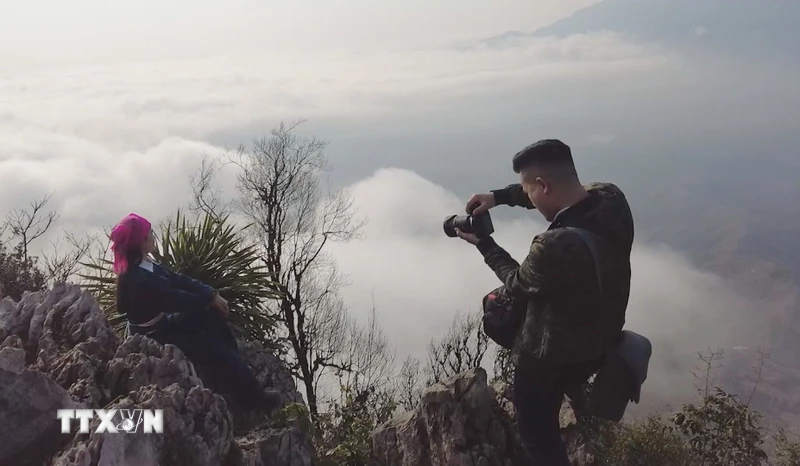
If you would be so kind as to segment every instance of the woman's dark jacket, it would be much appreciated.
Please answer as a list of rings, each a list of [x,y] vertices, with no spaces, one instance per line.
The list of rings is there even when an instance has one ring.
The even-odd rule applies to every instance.
[[[146,263],[129,267],[127,271],[119,276],[118,287],[118,312],[127,316],[128,321],[132,324],[142,324],[151,320],[161,313],[190,312],[202,311],[209,306],[216,292],[213,288],[199,281],[178,273],[173,272],[166,268],[157,264],[152,263],[152,272],[146,269],[151,264]]]

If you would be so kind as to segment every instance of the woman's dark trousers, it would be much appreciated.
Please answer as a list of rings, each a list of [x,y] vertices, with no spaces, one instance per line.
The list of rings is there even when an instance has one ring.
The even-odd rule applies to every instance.
[[[156,331],[151,337],[163,344],[168,343],[179,347],[191,361],[209,369],[214,383],[225,391],[232,393],[240,404],[247,409],[259,406],[263,403],[263,392],[253,372],[240,355],[235,338],[226,322],[215,310],[207,309],[202,311],[198,311],[167,314],[158,325]]]

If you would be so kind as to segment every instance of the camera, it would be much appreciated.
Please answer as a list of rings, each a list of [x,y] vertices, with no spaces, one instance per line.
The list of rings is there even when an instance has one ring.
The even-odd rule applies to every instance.
[[[492,220],[488,212],[477,216],[469,215],[451,215],[444,220],[443,227],[445,234],[449,237],[457,237],[455,230],[458,229],[466,233],[472,233],[481,239],[489,237],[494,231]]]

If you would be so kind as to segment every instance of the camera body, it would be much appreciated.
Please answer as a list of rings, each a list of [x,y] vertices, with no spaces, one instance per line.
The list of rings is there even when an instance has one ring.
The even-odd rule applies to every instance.
[[[443,227],[445,234],[449,237],[457,237],[455,230],[458,229],[463,232],[475,234],[478,238],[483,239],[489,237],[494,231],[492,220],[488,212],[477,216],[471,215],[452,215],[446,218],[443,223]]]

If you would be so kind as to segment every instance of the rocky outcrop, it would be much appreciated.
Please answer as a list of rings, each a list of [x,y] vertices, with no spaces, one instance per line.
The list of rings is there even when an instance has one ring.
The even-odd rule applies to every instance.
[[[113,330],[92,296],[76,286],[60,284],[47,292],[26,293],[18,303],[6,298],[0,302],[0,436],[0,465],[102,466],[107,465],[250,465],[305,466],[311,464],[312,452],[308,438],[297,423],[276,423],[264,413],[235,413],[235,402],[205,387],[202,374],[175,346],[160,344],[146,337],[134,336],[123,341]],[[108,409],[163,409],[164,433],[144,434],[96,433],[99,419],[91,420],[89,434],[74,432],[62,434],[55,410],[65,408]],[[302,401],[287,368],[275,357],[256,344],[243,345],[243,353],[264,387],[279,389],[287,405]],[[259,426],[236,437],[237,424],[244,422]]]
[[[0,409],[2,421],[0,425],[0,464],[19,465],[39,463],[51,453],[63,446],[66,440],[60,433],[60,423],[55,416],[58,409],[73,408],[78,405],[70,397],[68,392],[42,373],[34,370],[11,371],[0,369]]]
[[[111,464],[159,464],[164,465],[181,464],[207,466],[222,464],[229,452],[233,438],[231,417],[222,399],[207,389],[196,387],[186,390],[174,383],[164,389],[154,385],[145,386],[109,406],[108,409],[130,409],[134,408],[155,409],[164,409],[164,433],[159,435],[103,434],[94,433],[99,421],[95,420],[90,425],[91,435],[75,437],[69,448],[58,455],[51,464],[61,466],[74,466]]]
[[[305,431],[300,426],[295,425],[290,427],[256,429],[236,441],[239,451],[235,453],[240,457],[233,461],[236,464],[251,466],[266,466],[277,465],[312,466],[312,458],[307,447],[307,437]]]
[[[214,392],[204,382],[203,367],[195,367],[178,348],[137,335],[123,340],[112,329],[93,297],[76,286],[61,284],[46,292],[26,293],[19,303],[6,298],[0,304],[0,465],[27,466],[133,466],[212,465],[235,466],[312,466],[313,457],[302,399],[285,364],[257,343],[242,344],[241,351],[263,385],[280,391],[286,407],[273,416],[239,409],[235,399]],[[510,390],[502,386],[490,387],[484,370],[475,369],[428,388],[415,410],[397,416],[379,428],[372,436],[372,466],[512,466],[520,464],[513,408],[507,399]],[[56,409],[163,409],[164,433],[148,434],[97,433],[100,419],[91,420],[88,433],[79,433],[76,420],[70,433],[62,433]],[[577,466],[593,465],[592,453],[586,450],[583,433],[565,409],[562,432]]]
[[[488,385],[486,372],[480,367],[430,387],[422,394],[420,403],[415,410],[398,415],[375,431],[372,437],[372,466],[513,466],[526,464],[522,459],[514,421],[513,405],[508,401],[508,390],[502,384],[492,387]],[[578,425],[570,409],[565,405],[561,414],[562,433],[575,466],[589,466],[594,464],[594,456],[587,449],[582,428]]]
[[[422,394],[419,406],[413,411],[398,416],[377,430],[373,435],[372,465],[392,466],[473,466],[511,466],[518,453],[512,420],[497,402],[494,391],[488,386],[486,372],[479,368],[430,387]]]

